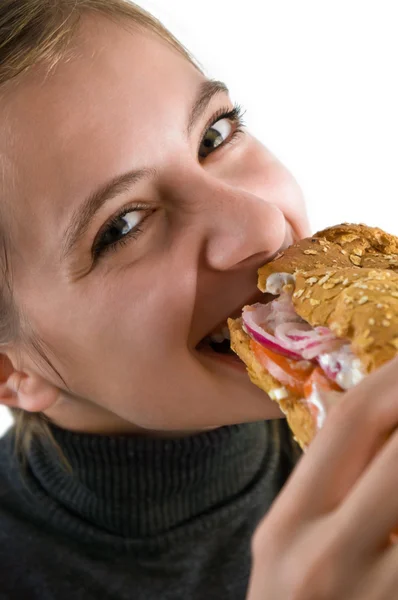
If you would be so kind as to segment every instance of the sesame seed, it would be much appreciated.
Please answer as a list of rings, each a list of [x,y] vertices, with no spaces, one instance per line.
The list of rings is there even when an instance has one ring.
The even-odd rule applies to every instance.
[[[293,294],[293,297],[298,298],[299,298],[303,295],[304,291],[305,290],[301,289],[297,291]]]
[[[320,279],[318,283],[320,286],[327,282],[330,278],[332,274],[332,273],[329,272]]]
[[[351,254],[349,258],[350,258],[350,260],[354,265],[359,266],[361,263],[361,258],[353,254]]]
[[[316,277],[311,277],[305,281],[307,282],[305,283],[311,284],[311,285],[316,283],[318,282],[318,278]]]
[[[389,327],[390,325],[390,321],[386,320],[388,319],[383,319],[382,324],[385,327]]]
[[[302,252],[306,255],[316,255],[319,253],[315,250],[309,249],[305,250]]]
[[[357,282],[353,284],[353,288],[354,287],[358,289],[366,290],[369,289],[367,285],[359,281],[359,283],[357,280]]]
[[[344,242],[349,243],[358,239],[359,239],[359,236],[355,234],[345,234],[341,236],[341,241]]]
[[[371,326],[375,325],[375,319],[371,318],[368,320],[368,324]]]
[[[320,301],[316,299],[312,298],[309,301],[312,306],[316,306],[320,304]]]
[[[362,305],[368,302],[368,296],[363,296],[359,299],[358,304],[361,305]]]

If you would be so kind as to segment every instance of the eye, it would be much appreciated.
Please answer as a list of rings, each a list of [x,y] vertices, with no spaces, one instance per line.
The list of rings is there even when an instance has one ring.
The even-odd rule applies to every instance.
[[[199,157],[203,159],[213,152],[228,141],[231,143],[233,139],[243,132],[243,119],[242,108],[237,105],[231,110],[222,109],[221,112],[213,117],[212,123],[206,130],[201,142],[199,150]]]
[[[228,120],[224,118],[215,123],[213,126],[208,129],[202,141],[199,151],[199,156],[204,159],[211,151],[215,150],[218,146],[222,145],[231,134],[233,130],[232,124]]]
[[[109,250],[114,250],[120,245],[124,244],[129,237],[137,237],[141,232],[140,227],[149,215],[149,211],[135,207],[133,208],[125,209],[122,213],[113,217],[104,227],[99,233],[93,247],[93,257],[96,259]]]

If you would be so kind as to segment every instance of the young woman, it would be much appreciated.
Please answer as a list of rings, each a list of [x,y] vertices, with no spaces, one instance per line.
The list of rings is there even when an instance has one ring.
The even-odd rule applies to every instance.
[[[0,442],[0,597],[10,599],[189,599],[380,599],[396,597],[398,551],[387,543],[389,531],[398,523],[396,460],[398,439],[395,433],[375,456],[380,443],[398,422],[398,386],[395,363],[379,371],[347,395],[278,495],[295,462],[293,446],[276,406],[250,382],[236,358],[216,351],[208,336],[222,334],[226,318],[259,297],[256,288],[256,269],[293,241],[310,233],[301,193],[291,174],[242,126],[239,108],[232,106],[225,84],[208,80],[186,50],[151,16],[125,0],[3,0],[0,6],[1,208],[1,369],[0,402],[11,409],[16,424]]]

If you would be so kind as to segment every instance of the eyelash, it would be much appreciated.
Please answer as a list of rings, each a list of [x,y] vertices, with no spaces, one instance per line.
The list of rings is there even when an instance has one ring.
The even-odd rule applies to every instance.
[[[232,109],[226,107],[222,107],[211,117],[203,131],[200,140],[202,141],[206,133],[210,129],[219,121],[223,119],[227,119],[234,123],[236,127],[229,140],[223,143],[212,152],[216,152],[218,148],[221,148],[232,143],[238,136],[245,133],[244,131],[245,123],[243,118],[246,112],[240,104],[235,103]]]
[[[147,219],[154,211],[149,209],[148,205],[138,205],[134,202],[134,206],[125,207],[121,212],[113,216],[106,224],[98,236],[99,240],[94,245],[92,252],[94,261],[97,261],[109,252],[116,251],[127,244],[130,239],[135,239],[143,232],[142,227]],[[220,108],[211,118],[204,129],[200,138],[201,144],[206,133],[210,129],[219,121],[223,119],[228,119],[236,126],[229,140],[216,147],[211,154],[235,141],[239,135],[244,134],[245,123],[243,119],[245,112],[242,106],[235,103],[233,109],[226,107]],[[131,211],[148,211],[148,213],[139,224],[124,236],[112,244],[101,245],[101,241],[105,235],[112,227],[116,226],[119,220]],[[203,157],[202,161],[207,159]]]
[[[133,206],[126,207],[119,213],[113,216],[98,235],[99,241],[95,244],[92,252],[94,261],[96,261],[103,257],[106,253],[117,250],[127,244],[129,240],[137,238],[143,230],[141,228],[147,219],[154,211],[149,209],[148,205],[140,205],[134,202]],[[108,231],[118,224],[118,221],[127,214],[134,211],[137,212],[142,212],[147,211],[148,214],[144,217],[140,223],[124,236],[112,244],[101,245],[101,241]]]

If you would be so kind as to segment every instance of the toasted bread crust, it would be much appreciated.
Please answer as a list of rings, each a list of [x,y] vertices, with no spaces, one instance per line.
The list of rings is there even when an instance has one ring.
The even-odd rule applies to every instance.
[[[259,269],[258,288],[265,292],[268,278],[273,273],[289,273],[295,275],[295,283],[290,286],[296,312],[313,326],[328,326],[335,335],[350,341],[353,352],[360,358],[364,372],[369,373],[398,354],[398,238],[379,229],[360,225],[342,224],[322,231],[291,246],[270,263]],[[247,366],[250,379],[268,394],[281,386],[258,362],[250,350],[249,337],[242,329],[240,319],[230,322],[231,346]],[[296,439],[303,449],[309,444],[316,432],[313,418],[306,404],[297,396],[290,394],[288,398],[278,402],[287,419]]]
[[[293,291],[293,302],[297,313],[313,326],[328,326],[338,337],[345,338],[351,342],[353,351],[360,358],[364,371],[369,373],[395,356],[398,350],[398,238],[388,234],[379,229],[358,225],[344,224],[325,230],[290,247],[275,260],[259,269],[259,288],[265,292],[267,278],[274,272],[287,272],[295,275],[296,281]]]
[[[274,391],[281,388],[281,384],[264,369],[252,352],[250,348],[250,337],[246,334],[242,328],[242,319],[231,320],[230,318],[228,322],[231,336],[231,346],[234,351],[246,365],[249,376],[252,382],[269,395]],[[307,446],[315,435],[316,429],[314,421],[308,406],[302,401],[300,397],[289,391],[289,396],[277,402],[286,417],[290,427],[294,434],[296,440],[303,449]]]

